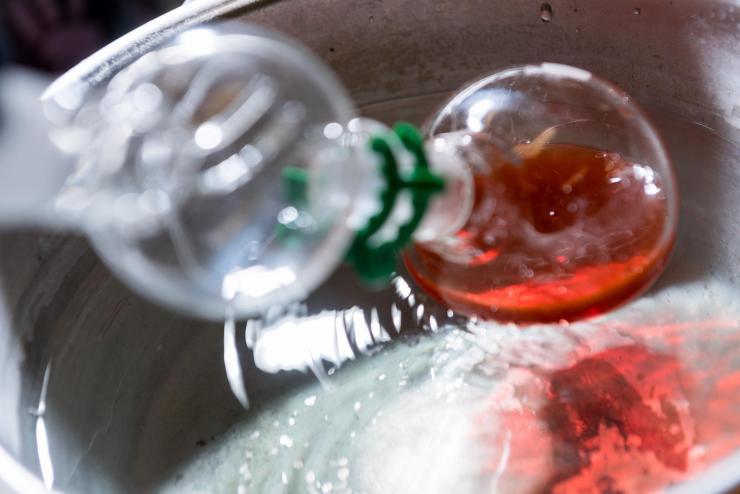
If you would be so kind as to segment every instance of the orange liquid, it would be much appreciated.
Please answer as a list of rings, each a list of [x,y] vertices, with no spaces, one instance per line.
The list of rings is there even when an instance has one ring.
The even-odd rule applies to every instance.
[[[674,224],[668,224],[667,211],[668,199],[661,187],[660,178],[650,168],[629,162],[617,154],[574,145],[554,144],[528,154],[517,164],[493,157],[488,160],[489,168],[476,176],[474,208],[468,223],[454,238],[432,244],[416,244],[406,252],[404,259],[408,270],[422,288],[455,311],[484,318],[518,322],[543,322],[575,319],[599,314],[623,303],[644,291],[664,269],[672,247]]]

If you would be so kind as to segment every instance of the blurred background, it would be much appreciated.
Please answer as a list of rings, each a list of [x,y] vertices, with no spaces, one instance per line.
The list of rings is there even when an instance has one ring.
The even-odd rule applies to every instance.
[[[0,4],[0,65],[15,64],[54,74],[63,72],[112,40],[165,11],[170,10],[183,2],[175,0],[3,0]]]
[[[47,194],[56,190],[59,184],[56,178],[63,177],[61,156],[48,139],[49,123],[38,101],[43,92],[56,77],[118,37],[180,4],[183,0],[0,0],[0,185],[0,208],[3,218],[13,218],[29,204],[39,203]],[[49,176],[50,171],[59,171],[54,177]]]

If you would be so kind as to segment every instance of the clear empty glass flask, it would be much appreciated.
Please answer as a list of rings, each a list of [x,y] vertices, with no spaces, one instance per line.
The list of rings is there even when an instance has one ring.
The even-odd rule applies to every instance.
[[[83,84],[71,84],[55,92],[48,102],[48,113],[66,124],[55,132],[55,142],[74,157],[74,171],[53,204],[54,214],[83,229],[106,262],[136,290],[156,301],[198,316],[219,319],[230,313],[239,317],[256,315],[272,306],[302,300],[334,270],[354,241],[357,263],[368,268],[369,278],[382,278],[395,267],[393,247],[407,241],[411,233],[421,240],[455,232],[466,218],[447,207],[459,192],[469,197],[469,179],[461,163],[449,163],[441,151],[421,150],[422,142],[411,126],[405,129],[417,148],[413,152],[396,133],[379,123],[356,118],[350,99],[329,70],[312,55],[285,38],[238,22],[188,30],[165,46],[145,55],[93,92]],[[449,177],[447,193],[441,195],[443,178],[427,169],[426,156],[441,154],[432,164]],[[429,194],[404,182],[431,179]],[[433,195],[441,197],[430,209],[437,212],[422,218]],[[371,141],[379,136],[381,149],[372,150]],[[358,245],[357,236],[364,230],[367,242]],[[464,186],[455,187],[458,172]],[[386,266],[373,275],[376,265]],[[394,180],[396,192],[388,195]],[[399,230],[405,240],[398,243]]]

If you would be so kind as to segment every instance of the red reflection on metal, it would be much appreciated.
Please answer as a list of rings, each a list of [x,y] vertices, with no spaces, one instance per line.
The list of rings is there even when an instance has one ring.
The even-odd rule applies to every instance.
[[[641,489],[645,480],[666,484],[676,477],[672,472],[685,473],[689,467],[689,452],[694,442],[694,428],[683,386],[686,382],[676,359],[670,356],[655,354],[641,346],[633,345],[611,349],[581,360],[571,367],[554,372],[549,380],[548,402],[539,413],[554,439],[552,452],[555,470],[545,486],[545,491],[560,492],[628,492]]]
[[[570,366],[550,372],[522,369],[514,370],[492,397],[490,409],[475,418],[479,436],[490,452],[485,467],[486,476],[494,478],[498,488],[506,492],[603,493],[655,492],[677,482],[703,465],[697,458],[704,450],[697,447],[697,425],[690,397],[697,387],[696,376],[691,376],[674,356],[656,353],[641,345],[632,344],[606,350],[580,359]],[[501,389],[514,389],[515,400],[500,394]],[[737,377],[725,381],[735,390]]]

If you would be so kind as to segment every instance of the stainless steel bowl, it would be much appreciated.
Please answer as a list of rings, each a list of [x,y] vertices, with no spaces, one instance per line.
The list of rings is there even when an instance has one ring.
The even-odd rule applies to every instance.
[[[645,106],[664,135],[677,168],[682,200],[679,246],[666,273],[648,296],[607,318],[562,330],[596,336],[600,329],[622,327],[623,333],[649,332],[648,321],[661,328],[646,336],[651,347],[663,350],[691,369],[708,369],[696,379],[703,400],[725,399],[724,405],[740,412],[737,372],[740,360],[732,350],[740,338],[740,310],[733,305],[740,294],[740,258],[736,246],[740,238],[740,92],[740,4],[734,1],[654,0],[598,2],[552,0],[546,9],[540,2],[464,0],[440,0],[421,3],[402,0],[350,2],[335,0],[252,1],[196,0],[136,30],[81,64],[51,87],[54,92],[72,79],[97,84],[171,35],[200,22],[219,17],[240,18],[297,37],[335,69],[365,113],[386,120],[401,118],[419,120],[452,90],[471,78],[507,65],[546,61],[582,66],[621,86]],[[83,240],[72,237],[28,232],[4,234],[0,241],[0,284],[5,298],[0,310],[0,480],[20,493],[44,489],[43,479],[63,492],[147,492],[178,476],[184,465],[203,454],[203,443],[218,442],[225,432],[310,385],[302,373],[265,374],[255,369],[248,352],[242,354],[253,409],[244,413],[229,389],[223,363],[224,333],[220,327],[178,317],[139,299],[112,277]],[[684,492],[720,492],[740,482],[740,457],[732,446],[740,435],[740,417],[728,421],[723,452],[684,480]],[[339,272],[308,302],[312,310],[349,307],[361,300],[363,306],[389,306],[398,296],[391,290],[371,294],[354,285],[349,275]],[[489,327],[487,331],[507,331],[515,345],[518,337],[508,328]]]

